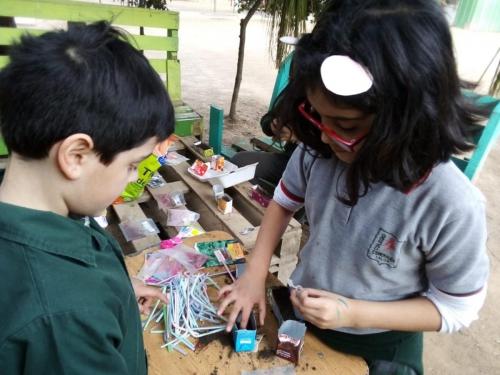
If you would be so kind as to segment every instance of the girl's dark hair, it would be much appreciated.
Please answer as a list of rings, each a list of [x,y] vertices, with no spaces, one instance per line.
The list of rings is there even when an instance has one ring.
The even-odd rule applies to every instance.
[[[153,136],[162,140],[172,133],[174,128],[174,111],[164,85],[145,57],[127,42],[126,35],[105,21],[89,25],[71,24],[68,30],[48,32],[38,37],[26,35],[10,50],[10,62],[0,73],[0,125],[7,147],[22,156],[35,159],[44,158],[55,143],[75,133],[86,133],[93,139],[95,149],[103,163],[109,164],[118,153],[137,147]]]
[[[320,141],[320,132],[300,116],[296,106],[305,99],[307,91],[320,89],[335,103],[356,108],[366,113],[375,113],[375,119],[369,134],[358,153],[355,161],[349,165],[346,172],[348,203],[354,205],[360,196],[365,194],[370,183],[384,182],[401,191],[406,191],[420,181],[437,163],[449,160],[452,154],[463,152],[473,148],[469,141],[474,124],[479,120],[478,111],[462,96],[453,53],[452,40],[448,24],[436,0],[349,0],[347,6],[337,5],[343,2],[333,2],[320,17],[312,33],[304,35],[300,40],[295,51],[290,81],[277,104],[276,112],[280,123],[290,126],[298,139],[308,147],[324,157],[332,156],[332,150]],[[351,96],[338,96],[328,91],[323,85],[320,74],[320,67],[325,58],[332,55],[346,55],[365,66],[371,73],[374,83],[371,89],[365,93]]]

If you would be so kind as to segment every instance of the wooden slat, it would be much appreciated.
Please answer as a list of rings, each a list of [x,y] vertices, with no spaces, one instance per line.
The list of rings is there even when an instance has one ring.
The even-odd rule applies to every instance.
[[[210,161],[210,157],[206,157],[199,153],[197,149],[195,148],[194,143],[199,141],[198,139],[192,136],[187,136],[179,138],[179,140],[184,146],[189,153],[195,158],[202,160],[206,162]]]
[[[179,61],[175,60],[167,60],[167,90],[172,100],[181,100],[181,82],[180,69],[180,65]]]
[[[179,25],[179,16],[178,12],[126,7],[113,5],[95,4],[74,1],[60,0],[2,0],[0,8],[0,16],[23,17],[30,17],[39,19],[54,20],[64,20],[76,22],[88,22],[102,20],[112,20],[114,24],[136,26],[156,27],[167,29],[178,29]]]
[[[260,214],[264,215],[266,208],[261,206],[258,202],[250,198],[248,193],[252,185],[250,182],[243,182],[232,187],[240,199],[244,200],[254,207]],[[293,217],[288,225],[293,228],[302,228],[301,224],[295,219]]]
[[[168,51],[174,51],[178,50],[178,38],[161,36],[135,35],[131,35],[129,40],[134,47],[141,50]],[[51,30],[43,29],[0,27],[0,45],[10,45],[19,40],[21,36],[28,34],[38,36]],[[166,67],[166,60],[159,60],[164,62]]]
[[[167,71],[167,60],[165,59],[148,59],[149,62],[153,68],[157,73],[166,73]]]

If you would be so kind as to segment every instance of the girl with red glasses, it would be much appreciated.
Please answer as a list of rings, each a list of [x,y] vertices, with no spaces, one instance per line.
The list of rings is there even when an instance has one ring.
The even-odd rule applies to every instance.
[[[286,124],[301,143],[292,156],[263,219],[255,248],[252,252],[244,275],[233,284],[221,289],[221,313],[232,303],[228,330],[241,312],[243,327],[254,304],[259,306],[262,324],[265,312],[265,281],[271,257],[293,213],[304,205],[310,226],[310,237],[299,254],[299,261],[291,277],[291,286],[301,285],[290,293],[297,317],[335,349],[365,357],[372,374],[422,374],[422,331],[454,332],[468,326],[476,319],[485,299],[489,265],[486,249],[485,201],[482,195],[450,160],[451,155],[472,149],[469,136],[480,112],[467,102],[461,92],[455,64],[449,26],[436,0],[352,0],[330,2],[311,33],[303,36],[296,47],[290,81],[277,102],[275,110],[279,124]]]

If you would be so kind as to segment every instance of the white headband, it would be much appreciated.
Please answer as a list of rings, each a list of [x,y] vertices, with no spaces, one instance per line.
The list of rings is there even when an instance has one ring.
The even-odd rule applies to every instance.
[[[328,90],[335,94],[343,96],[348,96],[360,94],[369,90],[373,84],[373,78],[367,69],[347,56],[341,55],[333,55],[326,58],[323,62],[320,70],[323,83]]]
[[[299,38],[292,36],[283,36],[279,38],[279,41],[287,45],[295,45],[298,43],[299,39]]]

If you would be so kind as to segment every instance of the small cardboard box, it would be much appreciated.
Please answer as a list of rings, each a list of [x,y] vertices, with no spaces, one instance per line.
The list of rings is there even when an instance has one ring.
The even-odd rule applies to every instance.
[[[298,364],[303,347],[306,328],[305,324],[294,320],[286,320],[280,327],[278,331],[278,341],[276,354],[277,356],[292,362]]]
[[[231,197],[227,194],[224,194],[223,196],[217,199],[217,207],[223,214],[227,214],[232,212],[232,205],[233,201]]]
[[[233,327],[233,333],[234,347],[236,352],[250,352],[254,351],[256,343],[256,332],[257,326],[255,316],[253,313],[251,313],[248,321],[246,329],[240,329],[240,319],[237,319],[237,321]]]
[[[197,152],[198,152],[202,155],[207,158],[213,156],[214,154],[213,148],[208,145],[205,143],[199,142],[201,143],[195,143],[195,147]]]

